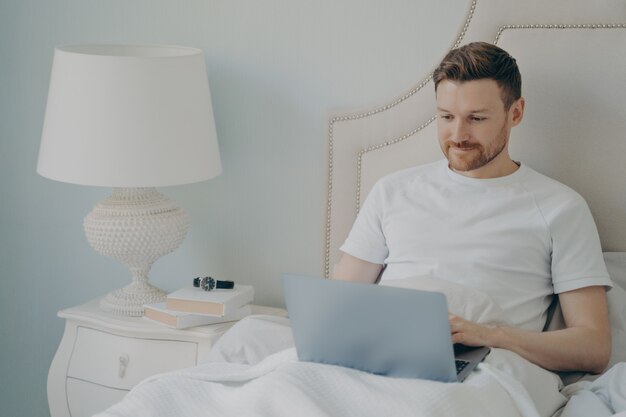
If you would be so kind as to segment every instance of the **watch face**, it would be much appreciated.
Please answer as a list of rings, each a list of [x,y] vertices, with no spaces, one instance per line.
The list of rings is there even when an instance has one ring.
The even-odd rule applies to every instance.
[[[202,280],[202,288],[206,291],[210,291],[214,289],[215,287],[215,281],[213,278],[209,277],[204,277]]]
[[[215,281],[214,279],[210,277],[206,277],[200,278],[201,277],[198,277],[194,278],[193,283],[194,287],[198,287],[206,291],[210,291],[215,288]]]

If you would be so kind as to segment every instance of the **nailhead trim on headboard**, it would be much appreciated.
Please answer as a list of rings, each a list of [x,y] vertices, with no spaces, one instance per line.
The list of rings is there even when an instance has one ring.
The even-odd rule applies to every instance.
[[[626,24],[516,24],[512,25],[507,25],[501,26],[497,34],[493,43],[497,44],[502,34],[505,30],[516,29],[605,29],[626,28]]]

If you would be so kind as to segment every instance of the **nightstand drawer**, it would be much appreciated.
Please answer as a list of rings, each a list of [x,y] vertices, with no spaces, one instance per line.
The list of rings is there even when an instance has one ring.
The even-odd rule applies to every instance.
[[[113,388],[129,390],[140,381],[151,375],[196,365],[197,351],[197,343],[167,340],[144,339],[121,336],[85,327],[79,326],[77,330],[74,348],[71,356],[67,376]]]

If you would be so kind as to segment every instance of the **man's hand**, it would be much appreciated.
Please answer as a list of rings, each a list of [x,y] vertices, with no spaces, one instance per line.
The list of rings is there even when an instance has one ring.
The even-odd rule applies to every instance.
[[[451,329],[453,343],[459,343],[468,346],[493,346],[494,342],[494,333],[496,330],[496,326],[483,325],[468,321],[462,318],[452,314],[449,314],[449,321]]]

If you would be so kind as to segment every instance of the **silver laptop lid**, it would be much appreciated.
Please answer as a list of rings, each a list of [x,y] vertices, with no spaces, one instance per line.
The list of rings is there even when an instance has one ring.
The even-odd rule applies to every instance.
[[[344,366],[386,376],[429,379],[450,382],[457,380],[448,316],[446,297],[440,293],[422,291],[285,274],[282,279],[286,304],[292,327],[297,353],[300,360]]]

